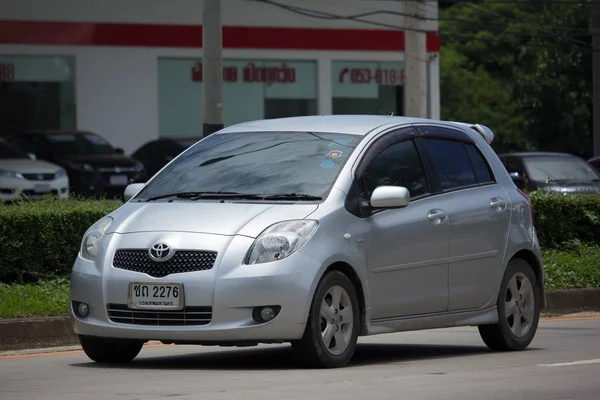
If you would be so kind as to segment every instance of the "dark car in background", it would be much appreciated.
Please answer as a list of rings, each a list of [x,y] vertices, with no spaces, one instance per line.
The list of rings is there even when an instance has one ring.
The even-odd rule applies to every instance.
[[[203,138],[201,137],[182,137],[180,138],[161,138],[146,143],[132,153],[132,157],[141,162],[145,167],[148,177],[152,177],[169,162],[182,152]]]
[[[71,194],[93,197],[121,198],[124,189],[129,183],[146,180],[146,176],[143,164],[131,157],[125,155],[122,149],[113,147],[106,139],[94,133],[85,131],[36,131],[16,134],[7,138],[8,142],[37,159],[48,161],[61,166],[67,171],[71,187]]]
[[[600,192],[600,173],[581,158],[567,153],[549,152],[523,152],[521,153],[500,154],[499,157],[517,186],[521,189],[526,189],[531,191],[543,189],[566,193],[589,192]]]

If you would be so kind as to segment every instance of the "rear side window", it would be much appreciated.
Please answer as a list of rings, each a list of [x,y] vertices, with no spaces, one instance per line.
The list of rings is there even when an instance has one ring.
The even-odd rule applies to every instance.
[[[492,183],[496,181],[489,165],[482,154],[480,152],[473,144],[464,144],[473,167],[478,184]]]
[[[424,144],[430,155],[433,163],[439,175],[443,191],[469,186],[476,185],[477,181],[476,176],[466,149],[462,142],[442,139],[432,139],[424,139]]]

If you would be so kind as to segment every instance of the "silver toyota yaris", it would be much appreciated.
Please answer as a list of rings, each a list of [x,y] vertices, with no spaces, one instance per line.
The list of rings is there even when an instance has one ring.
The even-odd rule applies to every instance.
[[[545,305],[543,265],[529,197],[517,188],[490,145],[495,134],[483,125],[399,117],[365,115],[298,117],[250,122],[228,127],[198,142],[175,158],[145,184],[134,184],[125,189],[126,204],[90,226],[85,235],[71,275],[71,317],[85,353],[96,362],[128,362],[136,357],[145,341],[158,340],[164,343],[243,346],[264,343],[291,342],[298,359],[316,367],[346,366],[354,353],[358,336],[455,326],[477,326],[485,344],[493,350],[524,350],[532,341],[537,329],[540,311]]]

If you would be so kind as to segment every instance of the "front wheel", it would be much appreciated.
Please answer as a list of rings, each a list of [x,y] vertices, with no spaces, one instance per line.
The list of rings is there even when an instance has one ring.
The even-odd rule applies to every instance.
[[[481,336],[485,344],[491,349],[497,351],[506,351],[523,350],[532,342],[538,327],[540,312],[540,289],[535,275],[531,266],[525,261],[521,259],[514,259],[509,262],[501,285],[497,303],[499,321],[492,325],[482,325],[478,327]]]
[[[359,304],[355,289],[349,278],[344,274],[338,271],[331,271],[324,276],[317,287],[311,306],[306,328],[303,338],[297,342],[292,343],[293,349],[300,361],[310,366],[332,368],[345,366],[353,356],[358,338],[360,318]]]
[[[111,339],[79,335],[79,340],[86,355],[92,360],[99,363],[124,363],[132,361],[139,353],[143,347],[144,341],[125,339]]]

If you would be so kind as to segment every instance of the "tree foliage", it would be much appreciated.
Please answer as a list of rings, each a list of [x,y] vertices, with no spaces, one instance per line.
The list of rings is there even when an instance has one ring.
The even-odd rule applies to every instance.
[[[441,86],[442,118],[478,122],[488,125],[497,133],[496,151],[514,151],[531,150],[564,151],[587,157],[591,156],[592,140],[592,55],[590,28],[591,9],[589,3],[517,0],[509,1],[483,0],[478,2],[460,2],[440,11],[440,29],[442,41],[441,60]]]

